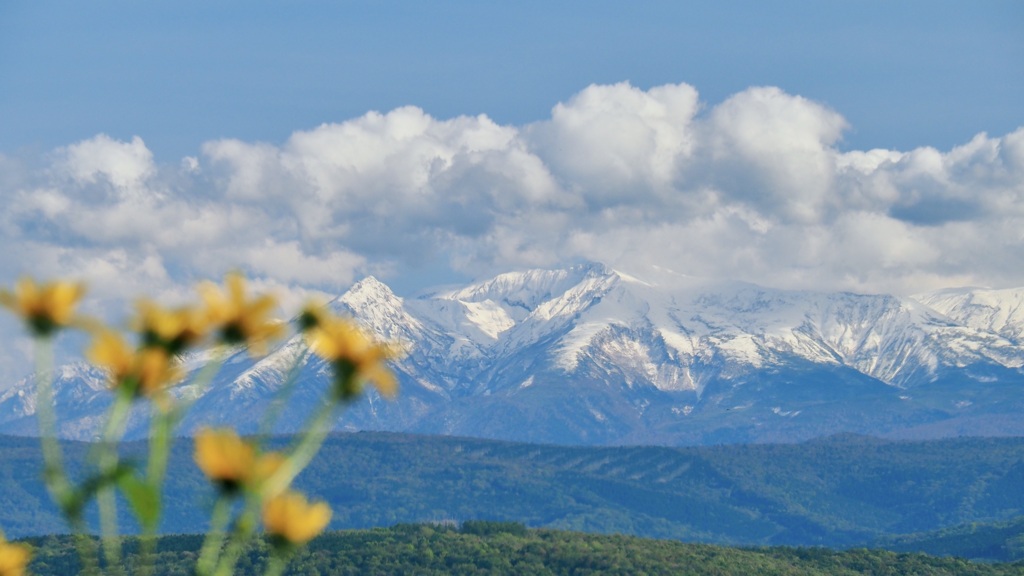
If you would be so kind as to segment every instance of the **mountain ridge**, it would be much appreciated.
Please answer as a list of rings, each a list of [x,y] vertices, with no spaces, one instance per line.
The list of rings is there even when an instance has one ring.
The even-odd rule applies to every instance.
[[[382,339],[400,343],[409,353],[393,365],[403,390],[396,402],[385,402],[371,390],[368,401],[355,403],[336,421],[336,429],[435,433],[566,444],[670,444],[795,441],[841,432],[924,438],[962,434],[1001,435],[1024,434],[1024,426],[1009,417],[1024,408],[1024,289],[966,289],[937,291],[912,297],[778,290],[741,282],[708,280],[655,269],[647,278],[587,262],[559,269],[505,273],[463,286],[448,286],[403,299],[375,277],[366,277],[326,305],[336,312],[353,316]],[[220,375],[201,396],[185,422],[185,433],[207,422],[255,430],[251,415],[268,405],[293,361],[302,360],[294,396],[277,431],[292,432],[318,401],[329,380],[328,367],[317,358],[303,355],[301,338],[294,337],[257,360],[242,352],[229,356]],[[65,372],[56,384],[63,436],[86,439],[104,401],[81,396],[96,387],[73,383],[76,376],[95,383],[96,375],[81,367]],[[31,382],[27,380],[0,395],[0,432],[26,433]],[[128,435],[144,434],[144,426],[132,424]],[[76,406],[62,388],[77,389]]]

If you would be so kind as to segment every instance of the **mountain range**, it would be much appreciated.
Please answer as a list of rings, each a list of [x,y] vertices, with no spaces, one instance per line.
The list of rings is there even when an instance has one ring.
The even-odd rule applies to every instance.
[[[1024,435],[1024,289],[950,289],[907,297],[769,289],[747,283],[701,279],[656,269],[639,277],[591,263],[557,269],[507,273],[467,285],[441,288],[403,299],[374,277],[365,278],[328,304],[335,311],[355,317],[382,339],[400,343],[408,354],[392,364],[402,387],[398,399],[387,402],[372,391],[337,416],[337,430],[380,430],[479,437],[556,444],[651,444],[668,445],[798,441],[843,432],[921,439],[969,435]],[[175,393],[195,400],[182,426],[186,434],[202,424],[229,424],[253,433],[297,360],[300,364],[289,401],[273,429],[277,432],[296,431],[324,393],[329,381],[329,366],[306,353],[301,337],[295,337],[258,359],[241,350],[229,356],[209,387],[179,386]],[[59,367],[54,378],[61,436],[73,439],[93,439],[109,399],[103,374],[82,362]],[[0,393],[0,434],[35,434],[33,383],[30,377]],[[145,436],[145,407],[139,406],[129,424],[129,437]],[[188,367],[200,371],[204,358],[188,358]]]

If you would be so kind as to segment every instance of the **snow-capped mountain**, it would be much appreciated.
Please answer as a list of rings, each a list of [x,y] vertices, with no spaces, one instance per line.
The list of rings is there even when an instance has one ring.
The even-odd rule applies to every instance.
[[[706,280],[655,269],[639,278],[592,263],[560,269],[509,273],[481,282],[401,299],[376,278],[366,278],[329,304],[334,310],[354,316],[383,339],[402,343],[409,353],[394,365],[403,389],[397,401],[387,402],[371,393],[338,416],[337,428],[412,431],[559,443],[699,443],[796,440],[843,431],[906,437],[933,437],[964,434],[1024,434],[1024,342],[1024,290],[951,289],[912,297],[773,290],[745,283]],[[277,423],[278,432],[297,429],[325,392],[330,371],[295,338],[257,360],[242,352],[229,357],[211,386],[178,390],[196,401],[183,425],[186,431],[204,423],[228,423],[252,433],[297,362],[293,394]],[[88,439],[106,403],[101,377],[82,364],[66,368],[55,382],[64,435]],[[31,433],[32,384],[26,380],[0,396],[0,432]],[[133,419],[133,434],[144,434],[142,414]]]

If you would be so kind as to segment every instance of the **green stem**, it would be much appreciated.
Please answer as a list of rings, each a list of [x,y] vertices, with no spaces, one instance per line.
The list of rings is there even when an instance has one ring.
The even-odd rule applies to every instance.
[[[286,568],[290,559],[288,555],[282,552],[279,552],[277,548],[272,548],[271,554],[268,560],[267,566],[264,572],[264,576],[280,576]]]
[[[222,345],[218,345],[212,351],[212,357],[209,362],[206,362],[192,383],[193,393],[191,398],[181,400],[177,406],[170,411],[172,426],[177,424],[181,418],[202,395],[205,390],[219,371],[227,354],[226,348]]]
[[[36,411],[42,447],[44,463],[44,479],[52,497],[66,514],[74,503],[73,489],[67,477],[63,463],[63,457],[57,436],[56,419],[52,386],[52,371],[53,361],[52,340],[40,337],[36,341],[36,368],[35,372],[37,388]]]
[[[89,576],[100,574],[98,557],[98,553],[96,549],[96,543],[87,533],[87,528],[84,520],[80,517],[73,518],[68,516],[69,523],[71,524],[74,535],[75,544],[82,566],[81,574]]]
[[[329,420],[334,408],[327,404],[312,421],[316,424],[311,428],[307,428],[307,432],[281,468],[293,468],[294,472],[281,474],[281,470],[261,486],[261,494],[247,494],[246,504],[220,557],[214,576],[228,576],[232,574],[245,545],[251,541],[255,531],[259,509],[264,495],[276,492],[267,490],[268,486],[279,485],[286,487],[294,477],[309,461],[316,452],[330,428]],[[293,389],[309,351],[304,347],[290,367],[285,379],[275,396],[270,406],[261,419],[257,441],[260,445],[264,437],[269,434]],[[272,574],[281,574],[288,563],[272,559],[268,567]],[[206,575],[208,567],[204,565],[204,571],[196,570],[201,575]],[[310,430],[321,431],[317,434],[311,434]]]
[[[121,543],[118,532],[116,493],[114,489],[114,475],[119,462],[117,446],[123,434],[133,399],[131,392],[124,389],[117,389],[114,402],[108,414],[97,458],[97,464],[100,474],[100,484],[97,490],[97,501],[99,506],[101,537],[108,568],[116,573],[121,572],[120,551]]]
[[[193,383],[195,397],[162,409],[157,402],[153,402],[149,440],[149,450],[145,480],[149,488],[157,496],[156,511],[141,522],[143,531],[141,541],[143,574],[150,574],[152,567],[152,558],[155,551],[156,538],[162,507],[160,502],[173,440],[173,430],[190,407],[210,383],[220,368],[224,357],[224,349],[220,347],[214,349],[212,359],[203,366]],[[218,530],[222,533],[227,523],[230,507],[226,504],[221,507],[219,499],[215,509],[215,515],[220,514],[224,518],[211,518],[211,528],[220,523]],[[221,535],[214,551],[219,548],[219,542],[224,539]],[[204,542],[204,550],[207,554],[211,553],[205,548],[208,543]],[[217,512],[218,507],[225,508],[224,512]],[[211,570],[213,560],[209,560]]]
[[[171,447],[172,439],[173,416],[170,410],[163,410],[154,404],[151,416],[151,425],[149,443],[149,457],[146,476],[149,482],[156,486],[161,485],[166,476],[167,464]]]
[[[261,492],[264,496],[268,496],[280,493],[289,486],[296,476],[308,465],[319,450],[331,428],[332,420],[335,412],[336,404],[329,402],[321,405],[320,409],[311,417],[309,425],[305,428],[305,432],[277,471],[261,485]]]
[[[156,544],[156,535],[160,522],[162,488],[166,473],[167,463],[171,446],[172,409],[161,409],[157,403],[153,401],[150,422],[149,453],[145,481],[152,493],[156,495],[155,510],[149,511],[145,517],[139,518],[142,526],[142,533],[140,538],[141,572],[144,576],[151,573]]]
[[[225,539],[225,530],[230,520],[232,499],[222,495],[216,499],[210,522],[210,527],[202,546],[196,568],[196,573],[200,576],[208,576],[212,574],[215,567]]]
[[[250,542],[255,532],[260,500],[256,495],[248,495],[245,507],[237,520],[233,531],[223,552],[220,557],[214,576],[231,576],[245,545]]]
[[[167,464],[173,440],[173,431],[186,413],[209,385],[219,370],[226,355],[226,349],[222,346],[218,346],[212,350],[212,358],[206,362],[192,383],[192,397],[181,401],[165,410],[155,408],[152,419],[146,480],[151,489],[157,494],[162,494],[162,487],[166,476]],[[219,496],[215,504],[211,517],[210,531],[206,535],[196,567],[197,574],[202,575],[212,574],[224,540],[224,531],[230,519],[231,499]],[[151,524],[143,527],[146,540],[155,540],[155,534],[158,526],[159,514]]]
[[[139,576],[148,576],[153,573],[154,565],[154,556],[156,549],[156,535],[147,531],[139,536],[139,550],[140,558],[137,564]]]
[[[52,340],[47,337],[36,337],[35,345],[36,411],[44,463],[44,482],[53,500],[59,507],[75,534],[75,542],[82,565],[82,574],[99,574],[98,558],[93,540],[87,536],[88,528],[82,516],[83,505],[69,479],[64,468],[62,451],[57,437],[56,418],[52,386],[53,353]]]
[[[283,383],[276,393],[270,405],[261,419],[257,440],[258,444],[262,444],[264,440],[271,432],[285,405],[286,401],[294,390],[297,378],[309,354],[309,349],[303,345],[300,353],[290,367]]]
[[[120,561],[120,540],[116,535],[117,526],[116,519],[116,493],[107,486],[99,490],[96,495],[100,513],[101,535],[101,542],[106,564],[106,569],[117,574],[123,573]]]

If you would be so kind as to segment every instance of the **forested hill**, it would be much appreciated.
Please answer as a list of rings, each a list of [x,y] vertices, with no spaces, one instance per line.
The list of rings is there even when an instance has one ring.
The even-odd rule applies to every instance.
[[[988,523],[970,523],[937,531],[884,538],[874,543],[872,546],[897,551],[910,551],[938,555],[955,556],[982,561],[1005,562],[1024,561],[1024,515],[1008,521]]]
[[[807,545],[843,547],[868,545],[881,537],[939,530],[973,522],[1005,521],[1024,513],[1024,438],[958,439],[923,442],[892,442],[850,435],[791,445],[747,445],[688,448],[644,447],[597,448],[522,444],[461,438],[373,433],[332,435],[313,464],[296,481],[300,488],[329,502],[334,510],[332,529],[362,528],[438,520],[494,520],[520,522],[530,526],[741,545]],[[35,439],[0,437],[0,524],[11,537],[59,532],[64,528],[40,482],[40,454]],[[209,499],[208,486],[192,462],[192,441],[179,440],[173,450],[162,529],[166,533],[194,533],[203,531]],[[89,445],[70,443],[64,445],[73,467]],[[126,458],[137,457],[145,445],[127,444]]]
[[[728,576],[736,575],[837,576],[892,574],[926,574],[930,576],[1004,576],[1024,574],[1024,565],[970,563],[961,559],[862,549],[840,552],[823,549],[770,548],[742,549],[613,535],[595,535],[553,530],[529,530],[518,524],[490,522],[467,522],[460,527],[431,525],[402,525],[384,529],[332,532],[319,537],[293,559],[286,575],[327,574],[342,576],[367,576],[403,574],[459,576],[466,575],[522,575],[625,576],[674,574]],[[200,536],[179,535],[160,538],[152,576],[188,576],[202,540]],[[38,576],[63,575],[77,572],[78,566],[71,537],[33,540],[36,549],[31,571]],[[257,541],[242,558],[236,573],[258,575],[267,559],[267,545]],[[130,555],[124,560],[131,569],[139,560],[138,556]]]

